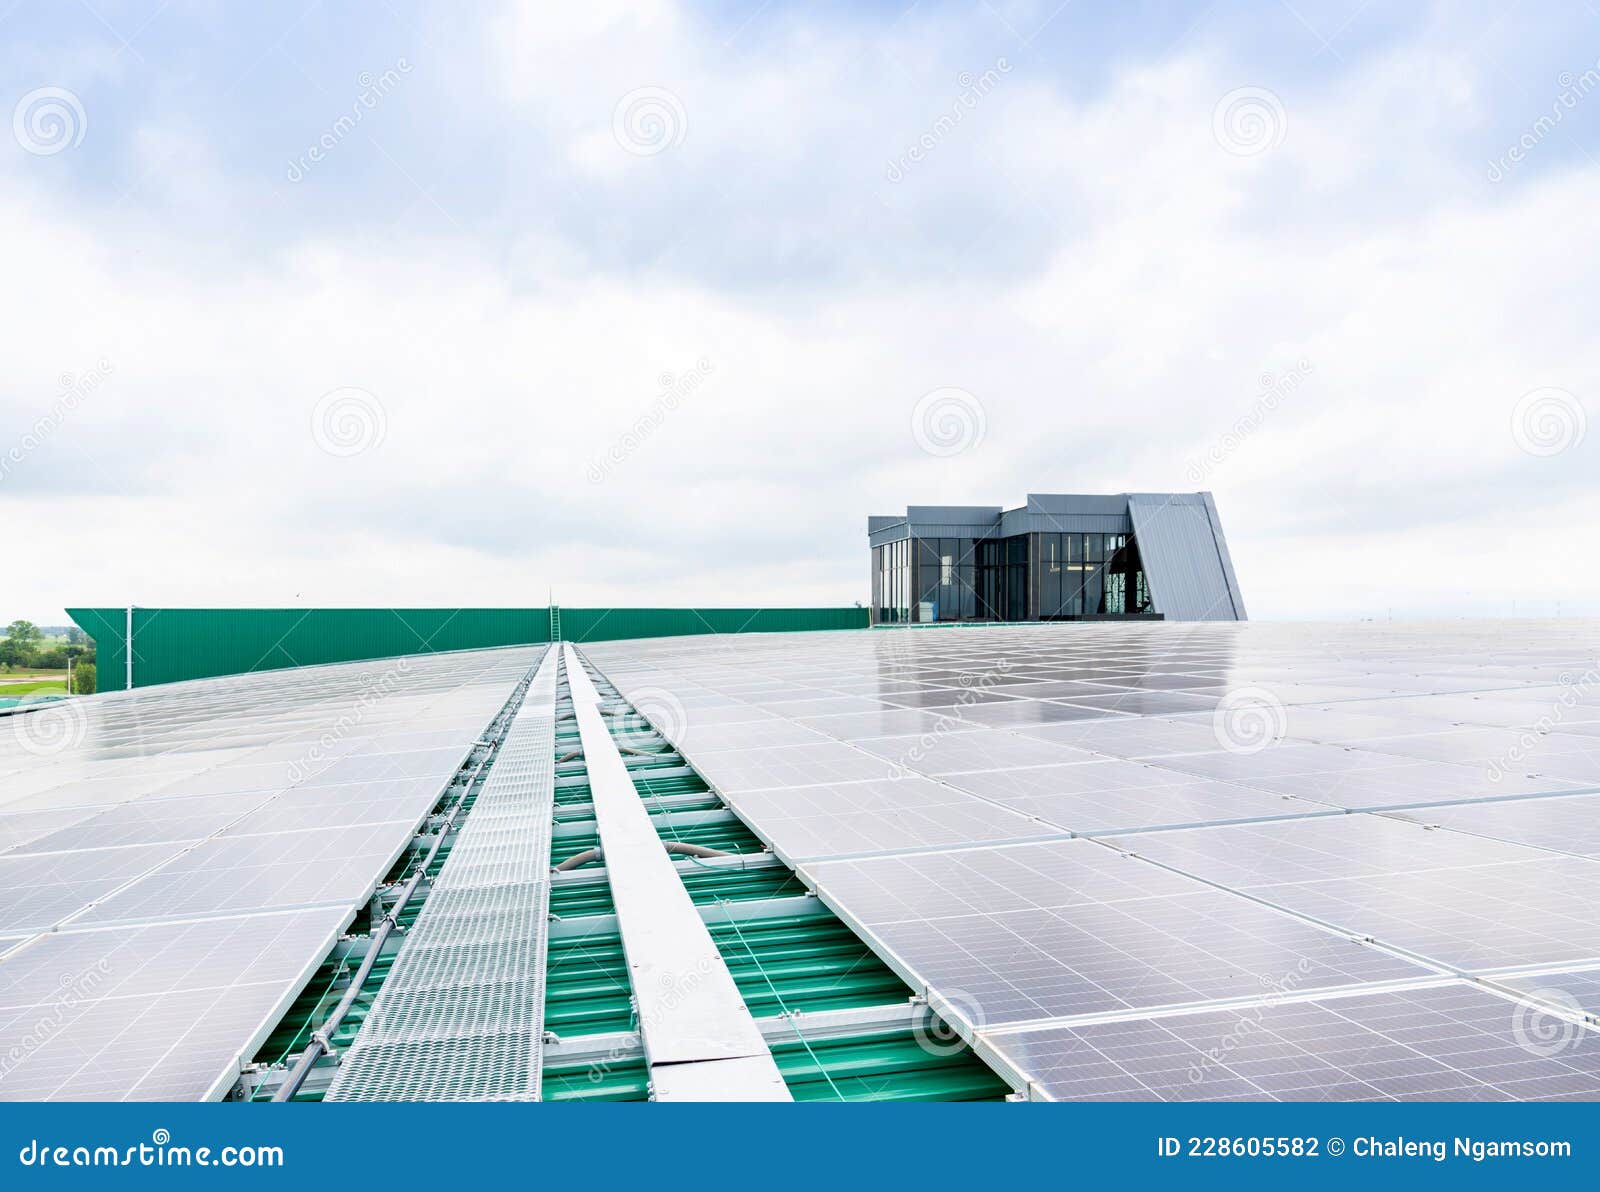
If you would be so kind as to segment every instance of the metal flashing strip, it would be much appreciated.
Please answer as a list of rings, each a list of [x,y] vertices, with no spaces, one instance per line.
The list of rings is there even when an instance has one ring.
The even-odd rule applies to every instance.
[[[564,645],[568,683],[588,770],[594,809],[656,1100],[787,1101],[792,1099],[758,1026],[748,1010],[722,956],[663,846],[600,712],[602,700],[571,643]]]
[[[540,1091],[553,778],[554,708],[558,654],[553,648],[545,655],[466,820],[361,1029],[334,1076],[326,1100],[538,1100]]]

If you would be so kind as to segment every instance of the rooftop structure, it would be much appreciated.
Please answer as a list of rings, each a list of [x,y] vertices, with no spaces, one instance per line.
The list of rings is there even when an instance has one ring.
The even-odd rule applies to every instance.
[[[1210,492],[1183,494],[1029,495],[1024,506],[1007,511],[998,506],[909,506],[905,514],[869,517],[873,623],[1065,620],[1140,617],[1176,620],[1245,620],[1245,611],[1227,544]]]
[[[1120,623],[617,640],[403,657],[116,692],[0,716],[0,1057],[0,1099],[1108,1099],[1600,1099],[1600,678],[1600,624],[1591,622],[1310,625]]]

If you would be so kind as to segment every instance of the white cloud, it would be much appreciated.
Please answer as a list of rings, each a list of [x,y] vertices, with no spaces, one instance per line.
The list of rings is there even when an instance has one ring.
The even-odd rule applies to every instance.
[[[0,289],[0,451],[49,403],[57,374],[111,359],[114,378],[0,485],[7,542],[25,562],[5,583],[10,611],[48,618],[63,603],[538,603],[551,585],[566,603],[838,603],[866,597],[865,517],[911,502],[1017,502],[1025,492],[1193,488],[1186,469],[1253,407],[1261,373],[1311,363],[1310,377],[1210,472],[1254,616],[1532,611],[1600,612],[1600,559],[1561,545],[1581,530],[1600,431],[1555,460],[1519,453],[1508,428],[1516,398],[1542,384],[1571,389],[1600,420],[1600,357],[1575,292],[1600,255],[1592,169],[1576,168],[1508,190],[1462,187],[1447,133],[1481,103],[1477,78],[1461,57],[1398,49],[1316,92],[1284,96],[1289,133],[1270,154],[1240,159],[1212,139],[1211,107],[1242,80],[1212,46],[1124,70],[1093,100],[1069,98],[1040,61],[1022,62],[899,188],[885,186],[882,164],[952,102],[955,72],[988,64],[950,18],[889,34],[788,24],[753,48],[725,49],[673,6],[510,6],[478,62],[511,106],[502,136],[575,186],[600,223],[637,215],[663,240],[626,264],[546,215],[560,188],[529,189],[509,250],[448,227],[443,238],[298,236],[271,254],[124,214],[52,203],[44,176],[13,170],[0,184],[0,256],[25,284]],[[989,431],[980,449],[948,460],[924,455],[909,434],[912,404],[938,386],[967,388],[984,403]],[[654,158],[628,154],[610,132],[616,99],[646,84],[672,88],[690,116],[684,144]],[[319,395],[347,385],[375,394],[387,419],[383,444],[347,460],[318,450],[309,421]],[[150,124],[138,144],[207,164],[161,192],[160,202],[209,202],[249,184],[223,177],[197,131]],[[661,373],[681,374],[706,359],[710,373],[595,485],[586,467],[658,403]],[[725,278],[712,258],[726,243],[729,260],[801,262]]]

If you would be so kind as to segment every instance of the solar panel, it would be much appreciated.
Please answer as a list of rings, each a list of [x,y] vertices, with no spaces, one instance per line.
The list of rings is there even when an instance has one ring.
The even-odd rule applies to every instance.
[[[0,1071],[0,1099],[195,1098],[220,1095],[384,874],[540,650],[509,649],[282,671],[113,693],[72,704],[66,734],[44,742],[12,723],[0,736],[0,941],[0,1057],[22,1046],[27,1058]],[[59,984],[76,973],[92,988],[63,1000]],[[46,1046],[36,1043],[41,1021],[48,1025]]]
[[[901,779],[747,792],[739,804],[746,820],[789,861],[928,848],[1063,835],[1062,830],[928,779],[909,776]]]
[[[1344,878],[1361,879],[1392,874],[1538,860],[1540,853],[1452,832],[1430,832],[1416,824],[1385,816],[1341,815],[1295,821],[1212,827],[1123,838],[1117,843],[1146,857],[1223,886],[1247,890],[1266,885]]]
[[[348,910],[327,910],[127,927],[104,931],[66,931],[36,937],[0,961],[0,1055],[13,1058],[0,1066],[0,1100],[70,1099],[194,1100],[221,1095],[237,1074],[240,1055],[265,1033],[332,943],[349,916]]]
[[[1036,1095],[1055,1100],[1254,1100],[1311,1101],[1455,1100],[1478,1101],[1600,1098],[1600,1034],[1460,982],[1440,986],[1303,1001],[1282,1001],[1243,1008],[1073,1026],[1055,1025],[987,1036],[986,1043],[1025,1076]]]
[[[1081,835],[1099,835],[1241,821],[1337,814],[1332,809],[1288,796],[1273,795],[1226,783],[1210,781],[1176,781],[1147,786],[1078,787],[1053,791],[1046,788],[1060,780],[1060,770],[1049,766],[1040,770],[1023,770],[951,776],[952,785],[968,789],[1004,806]]]
[[[79,823],[97,814],[100,808],[79,808],[0,814],[0,855],[21,850],[35,841],[72,824]]]
[[[1581,1014],[1600,1022],[1600,966],[1527,975],[1497,976],[1490,978],[1493,984],[1517,998],[1524,999],[1532,1005],[1548,1005],[1561,1012]],[[1544,1035],[1554,1028],[1558,1042],[1563,1036],[1571,1038],[1571,1033],[1546,1021]],[[1544,1038],[1545,1045],[1550,1045],[1552,1039]]]
[[[860,741],[878,737],[915,736],[973,731],[983,726],[958,717],[914,709],[894,709],[866,712],[798,717],[795,722],[827,737],[845,741]],[[687,739],[684,744],[691,749],[698,746]]]
[[[240,820],[272,796],[262,793],[240,795],[228,794],[171,799],[144,798],[84,816],[71,816],[70,825],[12,848],[10,855],[201,840]]]
[[[178,843],[98,849],[93,852],[60,852],[0,857],[0,924],[8,931],[36,931],[50,929],[90,907],[94,902],[180,853],[183,846]]]
[[[415,821],[248,836],[219,836],[200,843],[161,864],[122,891],[106,897],[79,917],[80,922],[95,923],[190,916],[220,911],[230,913],[319,904],[359,906],[414,833]]]
[[[744,791],[794,787],[892,777],[894,771],[890,763],[842,743],[827,742],[819,744],[782,746],[770,749],[729,750],[696,756],[696,766],[706,778],[726,794]]]
[[[1565,679],[1592,666],[1600,632],[1528,623],[1496,627],[1492,650],[1481,626],[1045,625],[825,634],[599,643],[585,650],[626,697],[647,689],[678,700],[683,752],[740,816],[802,865],[805,878],[897,970],[997,1049],[1067,1030],[1131,1033],[1127,1061],[1109,1066],[1081,1047],[1052,1064],[1051,1079],[1099,1095],[1191,1095],[1137,1066],[1149,1049],[1149,1023],[1222,1016],[1271,994],[1313,1024],[1282,1027],[1294,1042],[1318,1035],[1337,1055],[1303,1087],[1275,1052],[1242,1083],[1211,1083],[1203,1096],[1593,1096],[1588,1074],[1539,1062],[1523,1072],[1503,1039],[1516,1001],[1452,982],[1448,974],[1584,968],[1600,959],[1592,829],[1581,792],[1600,786],[1600,695]],[[1046,830],[1108,838],[1130,858],[1091,840],[1003,841],[1004,811]],[[1420,1060],[1400,1045],[1380,1064],[1364,1064],[1365,1047],[1391,1048],[1383,1027],[1435,1048]],[[696,723],[748,725],[696,752]],[[875,698],[879,709],[819,713],[830,698]],[[1347,1032],[1324,1006],[1361,1004],[1366,1018]],[[839,747],[801,744],[791,725],[831,737]],[[1238,735],[1240,700],[1255,723]]]
[[[827,862],[804,868],[827,903],[866,933],[915,985],[927,986],[952,1003],[955,1015],[977,1026],[1254,995],[1289,981],[1316,988],[1416,977],[1428,970],[1248,901],[1085,841],[1063,841],[1005,848]]]
[[[1406,818],[1514,843],[1582,856],[1600,860],[1600,795],[1579,795],[1547,798],[1523,799],[1444,807],[1434,807],[1408,813]]]
[[[1587,860],[1556,856],[1518,845],[1447,830],[1431,830],[1397,819],[1362,815],[1238,826],[1225,826],[1121,838],[1123,844],[1150,858],[1303,915],[1361,934],[1459,971],[1476,971],[1519,964],[1559,964],[1600,956],[1600,867]]]
[[[991,770],[1001,766],[1012,768],[1093,761],[1096,755],[1046,742],[1021,737],[1005,731],[986,729],[981,731],[928,734],[871,739],[855,743],[860,750],[885,761],[894,767],[932,776]]]

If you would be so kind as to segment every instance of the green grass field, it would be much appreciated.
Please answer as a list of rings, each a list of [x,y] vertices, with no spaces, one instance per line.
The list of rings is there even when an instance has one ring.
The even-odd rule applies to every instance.
[[[0,697],[13,697],[37,694],[66,694],[66,682],[64,677],[53,679],[25,679],[14,683],[6,676],[0,675]]]

